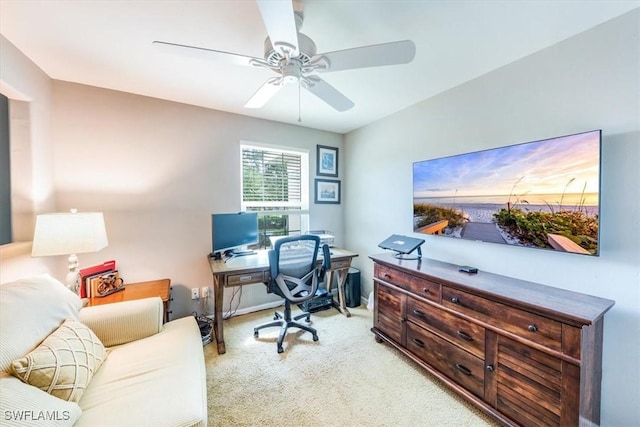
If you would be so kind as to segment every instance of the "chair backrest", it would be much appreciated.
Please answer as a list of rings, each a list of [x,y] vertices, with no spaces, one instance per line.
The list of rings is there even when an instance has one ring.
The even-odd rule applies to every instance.
[[[325,269],[330,265],[330,254],[327,246],[323,247],[324,262],[322,267],[319,271],[316,265],[320,239],[315,235],[287,236],[276,241],[273,250],[269,251],[269,257],[271,277],[277,286],[274,291],[290,301],[295,303],[304,301],[313,297],[318,289],[318,282]]]

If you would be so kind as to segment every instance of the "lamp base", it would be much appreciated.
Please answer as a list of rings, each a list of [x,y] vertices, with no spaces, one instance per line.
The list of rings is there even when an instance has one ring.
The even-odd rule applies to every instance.
[[[69,265],[68,266],[69,271],[66,277],[66,285],[70,291],[79,294],[80,289],[79,284],[80,277],[79,276],[79,266],[78,259],[76,254],[70,254],[68,258]]]

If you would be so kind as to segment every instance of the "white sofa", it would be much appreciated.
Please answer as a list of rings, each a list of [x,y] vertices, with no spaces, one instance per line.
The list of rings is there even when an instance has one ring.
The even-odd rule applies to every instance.
[[[200,331],[193,316],[175,320],[162,325],[163,306],[159,297],[83,308],[81,299],[58,281],[47,275],[40,275],[0,285],[0,425],[77,426],[207,426],[206,372]]]

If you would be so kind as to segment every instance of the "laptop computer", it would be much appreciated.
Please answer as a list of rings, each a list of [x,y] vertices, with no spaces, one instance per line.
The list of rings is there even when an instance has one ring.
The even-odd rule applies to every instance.
[[[408,254],[419,248],[426,240],[400,235],[394,234],[389,237],[382,242],[378,245],[380,248],[385,249],[391,250],[401,254]]]

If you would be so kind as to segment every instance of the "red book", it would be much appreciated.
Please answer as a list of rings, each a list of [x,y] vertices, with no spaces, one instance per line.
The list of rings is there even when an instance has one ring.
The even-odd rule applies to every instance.
[[[80,298],[87,298],[88,296],[87,290],[85,284],[85,278],[96,274],[114,270],[116,269],[116,260],[110,260],[98,265],[96,265],[80,269],[79,272],[80,278],[79,282],[80,290]]]

